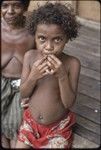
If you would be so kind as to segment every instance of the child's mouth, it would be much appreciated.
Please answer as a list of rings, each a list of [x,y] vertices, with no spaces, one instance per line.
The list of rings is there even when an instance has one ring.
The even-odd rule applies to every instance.
[[[54,51],[50,51],[44,50],[43,53],[44,54],[48,55],[53,54],[54,54]]]

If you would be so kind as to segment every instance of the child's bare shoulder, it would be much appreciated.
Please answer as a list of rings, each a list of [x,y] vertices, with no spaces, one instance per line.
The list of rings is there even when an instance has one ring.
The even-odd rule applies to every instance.
[[[24,56],[27,60],[28,59],[36,56],[37,54],[37,50],[32,49],[28,51],[27,51]]]
[[[76,57],[70,55],[64,54],[66,53],[63,53],[64,61],[65,59],[65,64],[73,67],[73,66],[75,67],[77,67],[75,66],[80,67],[81,64],[79,59]]]
[[[27,51],[24,56],[24,63],[27,64],[31,64],[35,61],[37,53],[37,50],[32,49],[28,51]]]

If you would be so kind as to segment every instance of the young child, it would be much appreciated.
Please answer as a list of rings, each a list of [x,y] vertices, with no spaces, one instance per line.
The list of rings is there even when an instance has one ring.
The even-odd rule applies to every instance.
[[[0,1],[1,11],[1,59],[1,66],[2,70],[1,83],[1,130],[2,142],[2,146],[6,148],[12,148],[14,147],[17,135],[17,131],[21,121],[22,111],[20,104],[21,103],[20,98],[19,88],[21,75],[22,69],[23,58],[26,51],[31,49],[34,48],[34,43],[33,36],[29,34],[25,27],[26,18],[24,14],[27,10],[30,2],[30,0],[25,1],[23,0],[2,0]]]
[[[64,46],[70,40],[77,37],[78,31],[78,24],[73,13],[71,9],[59,3],[51,4],[53,3],[49,3],[42,6],[33,12],[32,20],[30,20],[28,27],[30,32],[35,36],[35,42],[37,51],[33,50],[26,52],[24,58],[21,82],[21,94],[22,98],[30,98],[29,106],[24,112],[22,125],[21,125],[20,129],[17,143],[16,148],[31,148],[29,147],[38,148],[70,148],[72,143],[73,138],[72,131],[72,127],[75,123],[75,117],[74,113],[70,111],[70,107],[71,108],[75,101],[80,70],[80,63],[78,59],[72,56],[67,55],[63,53]]]

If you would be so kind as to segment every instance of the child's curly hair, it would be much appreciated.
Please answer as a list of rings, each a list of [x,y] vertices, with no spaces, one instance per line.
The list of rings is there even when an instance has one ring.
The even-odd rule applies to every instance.
[[[29,31],[32,35],[36,35],[35,34],[37,27],[38,24],[56,24],[60,26],[63,30],[69,40],[73,40],[72,39],[77,37],[78,35],[78,29],[79,25],[77,21],[76,20],[76,19],[73,9],[69,3],[67,6],[66,6],[60,3],[54,3],[56,4],[51,3],[47,3],[43,6],[40,6],[38,9],[33,11],[31,16],[27,21],[26,26]]]

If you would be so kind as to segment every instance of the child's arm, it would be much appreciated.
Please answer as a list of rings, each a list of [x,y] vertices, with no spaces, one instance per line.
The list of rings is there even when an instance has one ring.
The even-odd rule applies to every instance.
[[[31,70],[30,65],[30,61],[29,56],[30,58],[30,52],[26,52],[28,53],[25,53],[23,64],[23,67],[21,77],[21,87],[20,85],[21,96],[22,98],[26,98],[29,97],[32,91],[32,89],[34,89],[36,83],[37,82],[33,80],[33,82],[30,81],[32,80],[28,80],[29,78],[28,79]]]
[[[61,99],[65,107],[66,108],[70,108],[73,104],[75,100],[77,91],[78,79],[79,79],[80,67],[80,63],[78,59],[72,58],[71,58],[70,62],[65,65],[69,65],[69,70],[66,70],[64,66],[60,60],[53,55],[51,55],[49,59],[49,56],[48,59],[54,67],[54,69],[53,69],[55,74],[56,74],[57,77],[59,82],[60,93]]]
[[[21,94],[22,98],[26,98],[31,96],[33,92],[34,88],[36,85],[37,80],[41,78],[47,74],[45,71],[47,68],[45,61],[46,58],[44,56],[42,59],[38,60],[34,63],[33,62],[32,68],[30,63],[33,58],[34,60],[33,52],[31,55],[31,52],[27,52],[24,57],[23,67],[22,71],[21,82],[21,88],[20,86]]]

